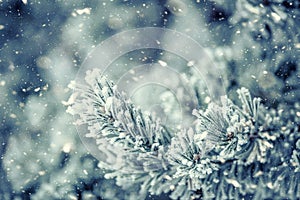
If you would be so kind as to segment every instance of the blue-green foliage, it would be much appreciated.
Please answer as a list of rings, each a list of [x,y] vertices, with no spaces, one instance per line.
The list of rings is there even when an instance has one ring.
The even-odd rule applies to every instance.
[[[300,132],[299,128],[300,116],[300,108],[298,104],[278,110],[265,108],[258,98],[252,98],[249,91],[245,88],[238,89],[239,104],[234,103],[226,97],[222,98],[221,105],[210,103],[206,110],[194,110],[193,114],[196,116],[195,126],[187,130],[177,130],[171,127],[167,128],[156,119],[144,114],[117,91],[116,87],[96,70],[88,72],[86,78],[87,85],[75,87],[75,101],[67,110],[75,116],[79,115],[77,125],[87,125],[89,130],[85,137],[96,139],[100,154],[106,155],[99,162],[99,167],[107,170],[105,178],[115,178],[118,185],[127,190],[135,190],[139,192],[140,198],[144,198],[148,194],[159,195],[163,193],[168,193],[172,199],[193,199],[201,197],[205,199],[214,198],[218,199],[247,198],[264,199],[276,196],[291,199],[300,198],[299,145]]]

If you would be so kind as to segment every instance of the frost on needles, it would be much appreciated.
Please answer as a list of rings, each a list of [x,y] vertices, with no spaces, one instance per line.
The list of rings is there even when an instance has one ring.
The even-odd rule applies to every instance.
[[[75,125],[83,125],[87,127],[86,137],[95,140],[101,156],[98,166],[106,171],[105,178],[114,178],[122,188],[137,195],[138,199],[145,198],[148,194],[155,195],[167,194],[173,199],[235,199],[243,198],[260,199],[271,198],[275,196],[290,199],[300,198],[300,105],[296,102],[294,106],[278,109],[265,108],[258,98],[252,98],[249,91],[245,88],[238,89],[239,102],[234,102],[226,97],[222,97],[221,105],[210,103],[205,110],[194,110],[195,122],[188,130],[184,129],[177,130],[167,124],[163,125],[160,120],[145,114],[118,91],[115,85],[101,74],[99,70],[95,69],[87,72],[85,80],[86,84],[81,85],[77,84],[73,85],[74,92],[67,111],[76,117]]]

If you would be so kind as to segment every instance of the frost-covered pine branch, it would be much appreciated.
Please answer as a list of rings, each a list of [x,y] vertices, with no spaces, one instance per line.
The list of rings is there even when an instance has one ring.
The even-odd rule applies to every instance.
[[[96,70],[87,71],[86,81],[87,85],[79,85],[75,86],[75,92],[71,98],[75,98],[74,102],[68,107],[68,112],[74,115],[78,115],[76,125],[86,125],[88,129],[86,137],[95,139],[100,152],[105,155],[105,159],[100,161],[99,166],[110,171],[106,175],[107,179],[116,177],[117,183],[125,188],[133,182],[141,184],[141,195],[145,195],[148,191],[151,184],[152,179],[162,179],[166,176],[163,172],[168,170],[168,165],[165,157],[166,147],[171,141],[172,133],[162,125],[158,119],[154,119],[150,116],[145,115],[122,95],[117,91],[116,87]]]
[[[247,198],[262,199],[271,198],[278,195],[282,197],[293,199],[299,198],[300,194],[300,190],[299,183],[300,179],[299,166],[299,149],[298,149],[300,133],[300,119],[299,104],[297,103],[292,107],[278,110],[272,109],[267,109],[261,104],[259,98],[252,98],[248,90],[244,88],[237,90],[241,104],[241,106],[235,104],[230,100],[224,97],[222,106],[211,103],[205,111],[194,111],[194,114],[198,117],[197,130],[206,135],[205,141],[206,145],[212,145],[210,153],[213,161],[219,161],[219,170],[212,173],[205,182],[203,188],[207,187],[212,189],[208,191],[206,197],[214,193],[213,198],[222,199],[234,199]],[[286,195],[284,191],[288,191]]]
[[[284,191],[288,191],[288,198],[300,198],[300,189],[297,183],[300,179],[299,164],[299,130],[300,106],[297,104],[285,112],[281,110],[267,109],[260,102],[260,98],[252,98],[249,91],[244,87],[237,91],[241,103],[237,104],[226,97],[222,97],[222,105],[210,103],[206,110],[194,110],[193,114],[197,117],[195,126],[188,129],[177,130],[168,128],[160,123],[159,120],[144,114],[137,108],[122,94],[118,92],[116,87],[96,70],[87,72],[86,81],[87,85],[76,85],[68,111],[77,117],[76,125],[85,125],[89,128],[85,136],[96,141],[100,153],[105,155],[99,162],[99,167],[106,170],[105,178],[115,178],[118,185],[129,191],[139,192],[139,198],[145,198],[147,194],[159,195],[163,193],[169,194],[171,199],[218,199],[249,198],[254,197],[258,199],[268,198],[278,195],[285,197]],[[293,178],[289,178],[292,172]]]
[[[267,119],[272,120],[260,103],[260,99],[256,98],[252,99],[248,89],[242,88],[237,91],[242,105],[241,107],[234,104],[231,100],[224,98],[221,106],[211,103],[206,111],[194,111],[194,113],[198,118],[199,123],[198,127],[200,132],[204,132],[207,136],[207,143],[210,143],[215,146],[213,150],[218,151],[220,159],[237,158],[245,160],[245,163],[250,163],[256,161],[265,163],[268,149],[273,148],[272,140],[276,140],[276,135],[272,135],[271,131],[276,131],[279,127],[275,124],[269,125]]]

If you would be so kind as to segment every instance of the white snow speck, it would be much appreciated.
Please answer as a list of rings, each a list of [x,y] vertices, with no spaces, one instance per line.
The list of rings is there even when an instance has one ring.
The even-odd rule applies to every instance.
[[[133,80],[137,82],[139,81],[139,78],[135,76],[131,78],[133,79]]]
[[[272,11],[271,15],[275,22],[279,22],[281,19],[281,18],[277,13],[273,12]]]
[[[187,10],[187,6],[182,1],[178,0],[168,0],[165,5],[171,13],[175,15],[179,15],[183,14]]]
[[[207,104],[211,102],[211,98],[208,96],[206,96],[204,100],[205,103]]]
[[[66,143],[63,147],[63,152],[68,153],[71,151],[72,145],[71,143]]]
[[[37,88],[36,89],[35,87],[34,92],[36,92],[40,91],[41,88],[39,87]]]
[[[167,65],[167,63],[161,60],[158,60],[158,62],[161,66],[166,67]]]
[[[132,69],[128,72],[131,74],[135,74],[135,70]]]
[[[194,66],[195,62],[196,61],[192,60],[188,62],[187,65],[189,67],[190,67]]]
[[[11,112],[10,117],[14,119],[18,117],[13,113],[12,114]]]
[[[82,9],[78,9],[74,11],[79,15],[86,14],[88,14],[88,16],[91,12],[91,8],[84,8]]]

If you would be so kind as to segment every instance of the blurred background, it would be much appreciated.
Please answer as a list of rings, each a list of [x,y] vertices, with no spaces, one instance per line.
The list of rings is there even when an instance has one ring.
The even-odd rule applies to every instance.
[[[66,104],[72,92],[67,86],[74,79],[84,59],[100,42],[121,31],[143,27],[160,27],[175,30],[188,35],[199,43],[220,70],[214,75],[222,74],[227,93],[234,98],[235,89],[242,86],[248,87],[253,94],[261,97],[266,105],[273,107],[283,104],[288,106],[300,100],[299,64],[300,36],[300,1],[263,1],[259,3],[249,0],[232,1],[186,0],[108,0],[80,0],[76,1],[58,0],[0,0],[0,157],[0,199],[126,199],[134,198],[135,191],[124,191],[111,180],[104,180],[104,172],[97,167],[97,160],[89,154],[78,137],[71,115],[66,113]],[[138,52],[125,56],[113,64],[121,68],[130,65],[137,65],[164,60],[174,66],[179,66],[181,72],[185,73],[198,100],[198,107],[210,101],[202,95],[203,87],[194,73],[179,60],[159,51],[148,50],[146,59],[144,53]],[[165,102],[165,108],[171,110],[172,100]],[[148,199],[167,199],[167,195],[158,197],[149,196]],[[141,103],[144,99],[136,100]]]

